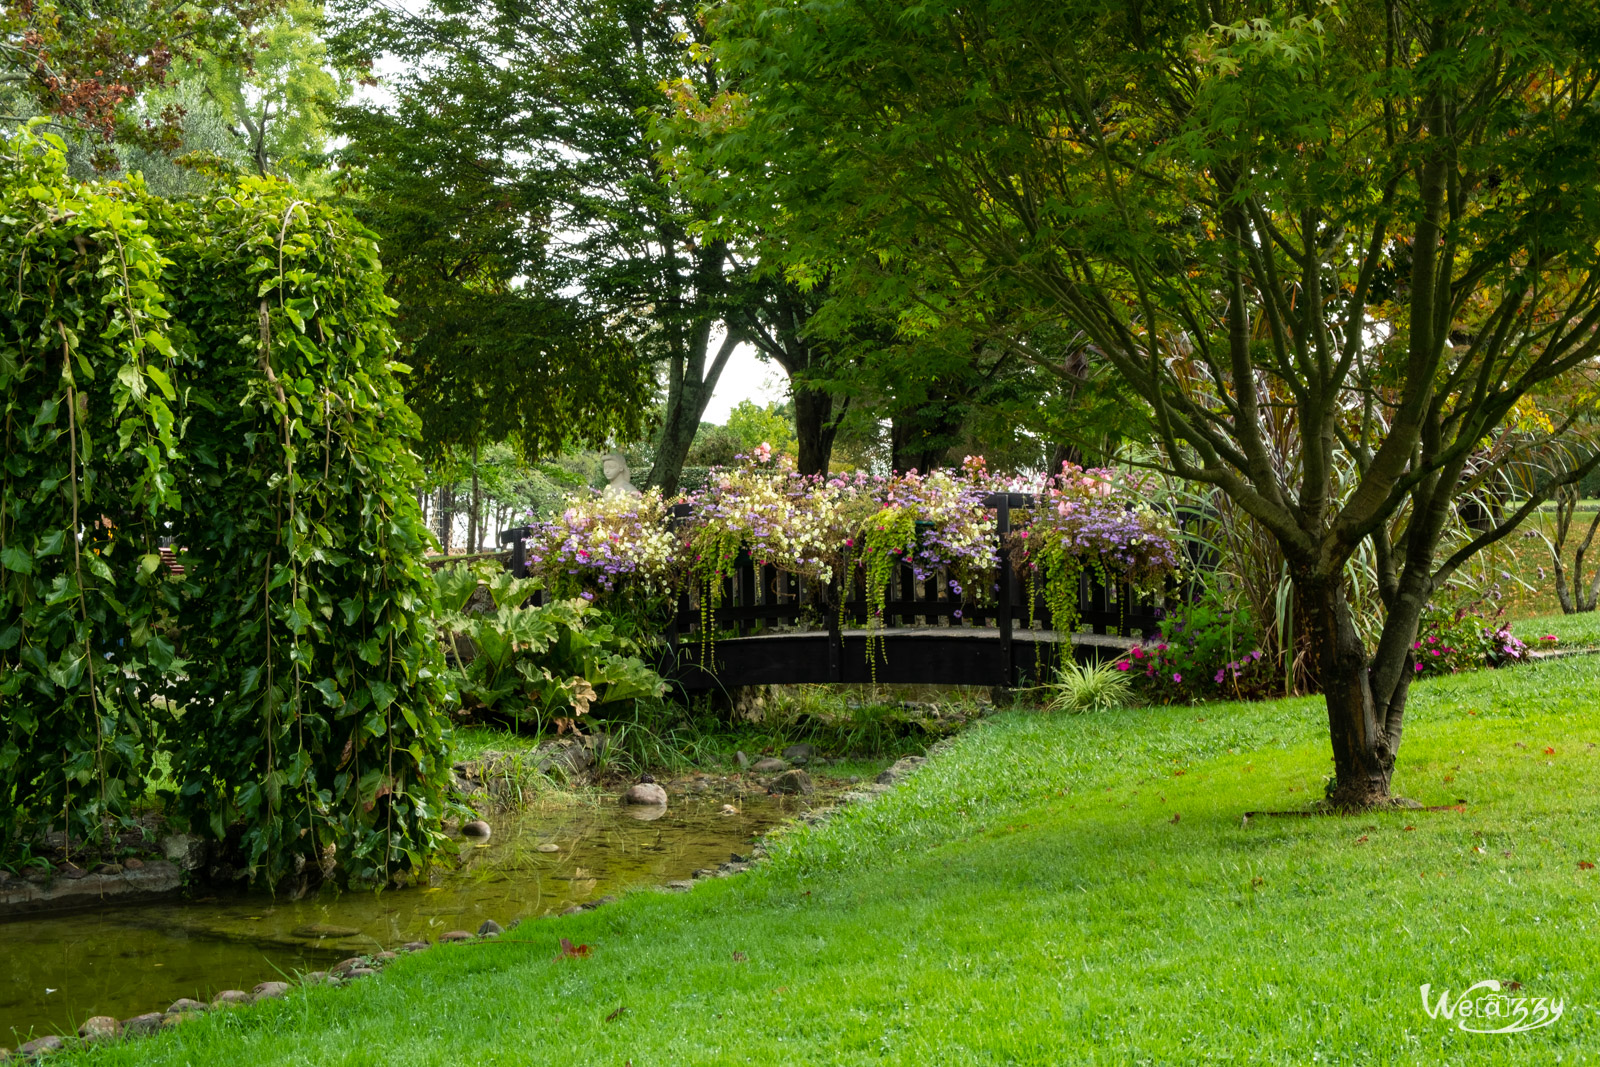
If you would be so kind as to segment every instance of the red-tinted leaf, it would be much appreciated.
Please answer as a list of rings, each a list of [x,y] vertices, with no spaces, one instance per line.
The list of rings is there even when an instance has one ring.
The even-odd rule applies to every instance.
[[[560,939],[560,950],[554,958],[558,961],[564,959],[580,959],[589,957],[592,952],[591,946],[584,944],[575,945],[568,939],[564,937]]]
[[[1595,864],[1588,861],[1579,861],[1577,867],[1581,870],[1590,870],[1595,868]]]

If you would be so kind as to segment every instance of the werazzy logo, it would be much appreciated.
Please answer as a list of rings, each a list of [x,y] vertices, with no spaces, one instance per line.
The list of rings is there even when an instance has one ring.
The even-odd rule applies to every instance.
[[[1485,1034],[1507,1034],[1533,1030],[1550,1025],[1563,1016],[1564,1000],[1552,1001],[1545,997],[1523,997],[1514,995],[1519,983],[1511,983],[1505,992],[1500,981],[1491,979],[1476,983],[1453,998],[1448,988],[1434,996],[1428,983],[1421,984],[1420,991],[1424,1010],[1431,1018],[1455,1021],[1459,1029],[1467,1032]]]

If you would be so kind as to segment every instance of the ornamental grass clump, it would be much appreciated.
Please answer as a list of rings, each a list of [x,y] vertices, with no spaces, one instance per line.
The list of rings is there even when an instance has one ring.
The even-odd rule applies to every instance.
[[[1055,681],[1043,687],[1049,695],[1044,709],[1048,711],[1085,712],[1114,710],[1129,706],[1133,699],[1133,688],[1129,675],[1111,663],[1080,664],[1070,661],[1058,670]]]

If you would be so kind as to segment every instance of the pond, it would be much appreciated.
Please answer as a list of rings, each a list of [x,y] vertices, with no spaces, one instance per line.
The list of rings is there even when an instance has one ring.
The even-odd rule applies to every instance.
[[[747,853],[754,838],[805,807],[805,801],[748,795],[726,804],[723,798],[677,798],[665,813],[607,803],[579,803],[501,813],[486,845],[463,840],[459,868],[436,875],[432,886],[372,893],[334,892],[301,901],[276,900],[263,894],[204,892],[191,898],[62,915],[25,917],[0,925],[0,1046],[13,1046],[41,1033],[75,1033],[76,1025],[91,1015],[129,1016],[162,1009],[181,997],[209,1000],[215,993],[318,969],[344,958],[460,930],[474,931],[488,918],[508,927],[512,920],[549,915],[637,884],[663,884]]]

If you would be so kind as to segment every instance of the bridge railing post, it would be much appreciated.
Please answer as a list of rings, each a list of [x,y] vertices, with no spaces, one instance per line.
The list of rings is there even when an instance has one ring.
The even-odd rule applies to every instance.
[[[498,543],[503,546],[508,543],[512,545],[509,569],[513,577],[520,578],[527,577],[526,539],[531,535],[531,526],[524,525],[499,532]]]
[[[1011,512],[1013,507],[1029,507],[1035,502],[1031,495],[1016,493],[995,493],[984,499],[984,505],[996,511],[996,544],[999,557],[997,599],[997,617],[1002,674],[1001,685],[1007,688],[1013,687],[1017,681],[1016,663],[1013,649],[1016,579],[1006,541],[1011,531]]]

